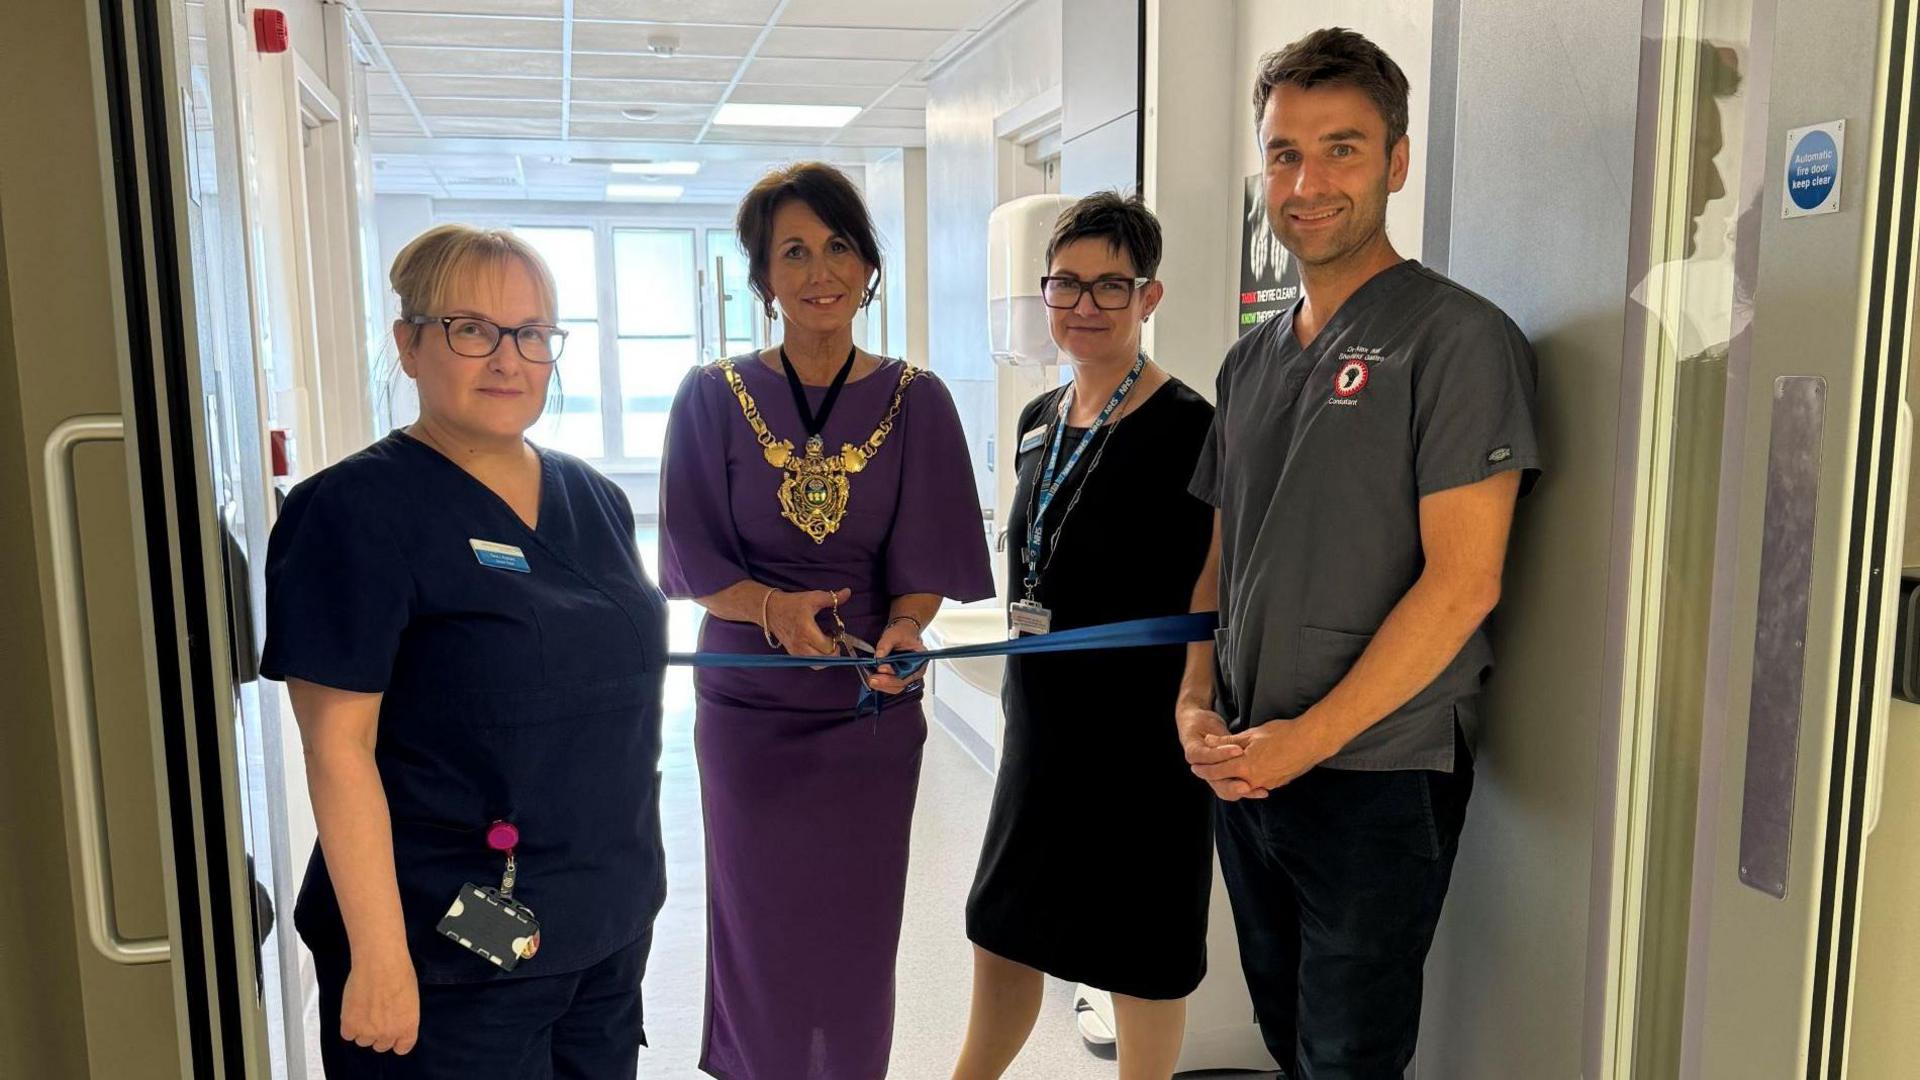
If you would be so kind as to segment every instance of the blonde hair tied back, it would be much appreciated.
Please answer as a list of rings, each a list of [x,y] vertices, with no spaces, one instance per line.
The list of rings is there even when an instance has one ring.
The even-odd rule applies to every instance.
[[[456,289],[472,279],[477,272],[498,268],[510,259],[519,260],[533,277],[547,318],[557,318],[557,286],[547,263],[527,241],[505,229],[450,223],[433,227],[410,241],[395,257],[388,279],[400,303],[398,318],[404,322],[421,315],[438,315]],[[422,327],[414,327],[416,341]]]

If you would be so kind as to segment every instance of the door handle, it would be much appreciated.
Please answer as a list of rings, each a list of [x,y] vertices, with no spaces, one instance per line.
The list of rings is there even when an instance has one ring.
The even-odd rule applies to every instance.
[[[91,682],[92,661],[88,636],[72,451],[82,443],[124,441],[124,422],[114,415],[86,415],[69,418],[54,429],[44,447],[43,464],[48,504],[49,560],[53,573],[61,675],[65,696],[64,732],[69,750],[71,810],[77,827],[82,887],[90,941],[98,953],[113,962],[130,966],[170,961],[170,943],[166,937],[129,939],[122,936],[117,925],[100,769],[97,718]]]
[[[714,277],[716,324],[716,337],[718,348],[718,357],[723,359],[729,356],[727,330],[727,302],[729,298],[726,288],[724,268],[724,256],[716,255],[714,259]]]

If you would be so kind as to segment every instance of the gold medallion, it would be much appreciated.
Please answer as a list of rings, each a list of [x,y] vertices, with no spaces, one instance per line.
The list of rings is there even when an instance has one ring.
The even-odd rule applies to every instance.
[[[828,457],[819,435],[807,439],[803,454],[796,455],[792,440],[776,440],[766,426],[754,401],[729,359],[717,361],[769,465],[785,473],[777,494],[782,516],[819,544],[839,529],[850,499],[849,475],[863,471],[891,432],[900,410],[905,390],[920,370],[905,364],[889,409],[876,429],[862,445],[843,444],[840,451]]]

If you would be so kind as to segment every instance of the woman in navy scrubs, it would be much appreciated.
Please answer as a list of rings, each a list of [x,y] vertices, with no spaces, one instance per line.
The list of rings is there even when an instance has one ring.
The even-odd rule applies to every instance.
[[[632,510],[620,489],[575,458],[532,446],[523,435],[541,414],[562,345],[552,275],[529,246],[506,233],[443,225],[417,238],[397,257],[390,276],[402,306],[394,331],[403,369],[418,384],[419,420],[295,487],[271,533],[265,674],[286,681],[301,732],[319,836],[294,919],[315,960],[328,1077],[633,1077],[642,1043],[641,980],[665,888],[657,801],[665,605],[638,562]],[[509,896],[538,926],[483,955],[485,933],[437,929],[456,910],[468,921],[489,914],[466,886],[504,891],[510,848],[515,878]]]

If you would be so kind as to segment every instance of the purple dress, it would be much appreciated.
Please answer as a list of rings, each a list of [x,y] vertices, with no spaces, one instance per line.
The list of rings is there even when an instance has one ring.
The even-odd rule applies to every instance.
[[[880,718],[856,716],[859,680],[851,670],[697,670],[695,744],[705,820],[709,917],[708,992],[702,1070],[724,1080],[868,1080],[886,1075],[892,1036],[895,961],[903,907],[911,822],[926,728],[917,689],[889,700]],[[781,516],[776,494],[783,474],[768,464],[718,366],[691,371],[672,404],[661,477],[661,577],[668,596],[708,596],[748,578],[787,590],[853,590],[840,612],[850,633],[877,642],[893,597],[922,592],[968,601],[994,595],[985,537],[963,433],[947,387],[924,371],[908,386],[894,430],[864,471],[851,477],[849,504],[839,530],[819,544]],[[864,442],[887,412],[903,367],[886,360],[875,372],[846,385],[822,432],[829,451]],[[749,354],[733,362],[775,438],[802,442],[805,434],[785,378]],[[758,625],[706,618],[699,648],[730,653],[770,653]],[[818,410],[826,388],[812,387],[808,404]]]

